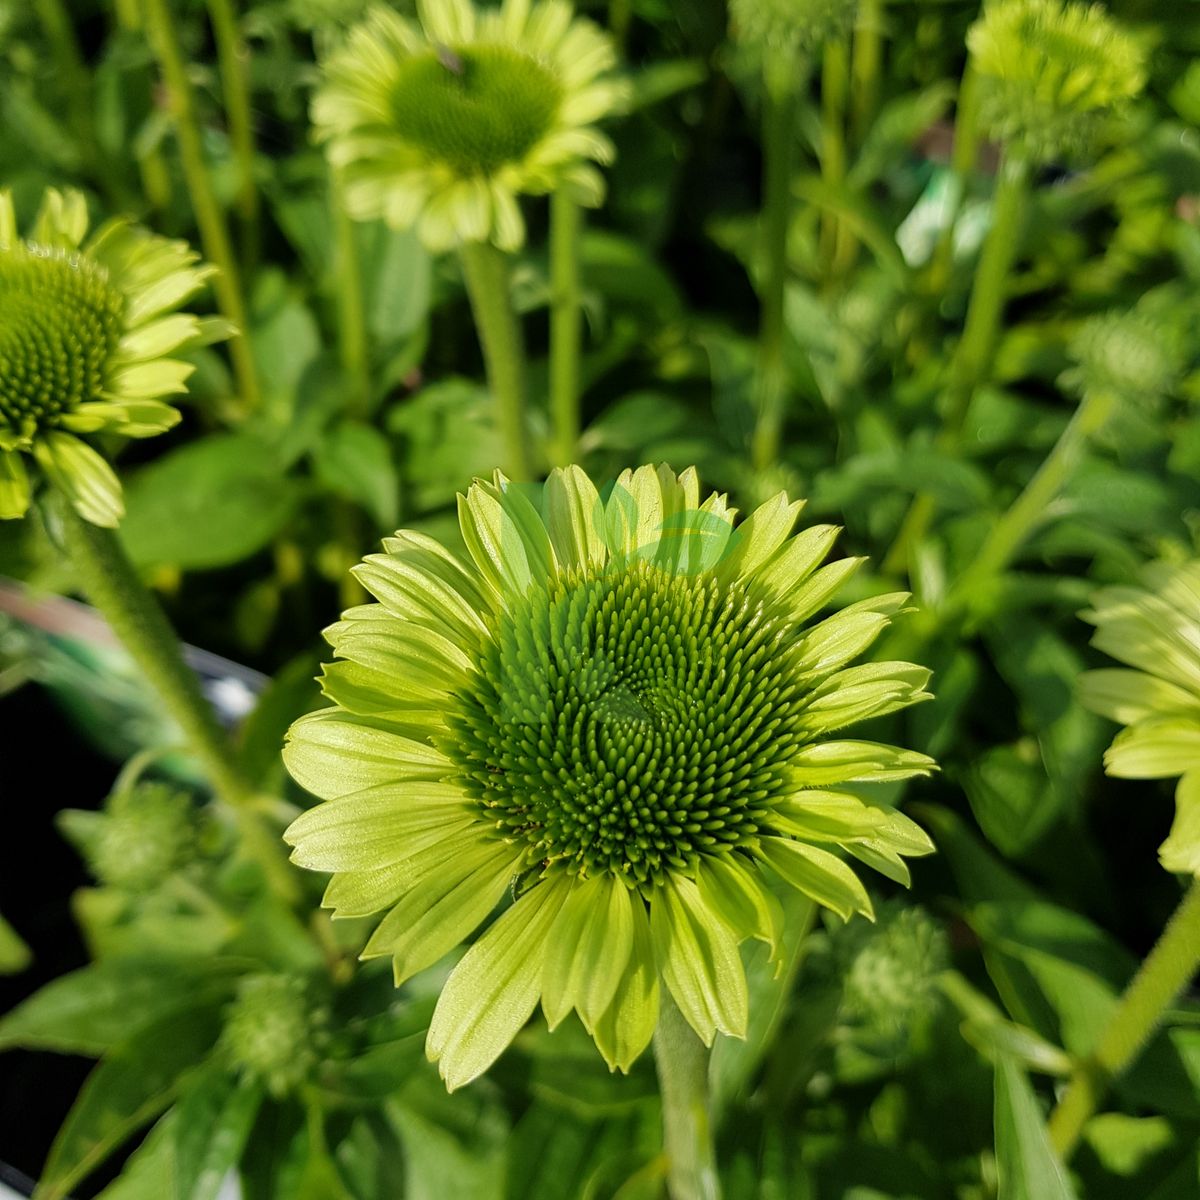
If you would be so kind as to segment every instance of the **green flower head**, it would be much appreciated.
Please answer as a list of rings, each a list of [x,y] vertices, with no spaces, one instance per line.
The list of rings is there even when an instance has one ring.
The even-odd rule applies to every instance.
[[[1080,681],[1080,697],[1086,706],[1128,728],[1119,733],[1104,756],[1107,773],[1120,778],[1144,779],[1180,777],[1176,792],[1176,818],[1169,836],[1160,848],[1160,860],[1168,871],[1200,875],[1200,560],[1178,565],[1154,564],[1144,569],[1143,586],[1110,586],[1096,592],[1083,618],[1097,627],[1091,644],[1135,670],[1107,669],[1085,672]]]
[[[849,32],[853,24],[858,6],[857,0],[729,0],[731,30],[736,41],[765,58],[795,63],[820,51],[825,43]]]
[[[420,27],[381,7],[351,32],[344,47],[324,65],[324,83],[313,103],[313,120],[333,163],[345,172],[347,207],[360,219],[381,217],[397,228],[416,227],[427,247],[443,251],[463,242],[490,241],[507,250],[521,246],[525,230],[517,196],[569,187],[583,204],[598,205],[603,197],[603,179],[593,164],[611,161],[612,143],[593,124],[623,106],[626,88],[608,74],[615,60],[611,41],[590,22],[575,19],[570,6],[558,0],[505,0],[499,8],[479,11],[467,0],[418,0]]]
[[[552,1028],[575,1009],[611,1067],[627,1070],[651,1039],[663,982],[699,1036],[745,1035],[748,999],[738,943],[755,936],[776,947],[783,917],[766,879],[774,875],[845,917],[872,911],[867,893],[839,850],[903,882],[909,878],[902,856],[929,853],[933,845],[914,823],[884,803],[860,798],[851,786],[927,774],[932,760],[906,749],[831,736],[851,723],[924,700],[929,671],[901,661],[850,666],[904,605],[906,594],[878,595],[821,620],[813,618],[862,560],[821,564],[838,531],[824,524],[790,536],[802,504],[778,495],[738,526],[722,494],[700,501],[696,474],[646,466],[621,475],[605,498],[578,467],[555,471],[542,489],[478,480],[459,502],[467,562],[420,534],[401,531],[355,571],[376,602],[349,611],[326,633],[339,658],[324,669],[323,688],[334,705],[294,724],[284,758],[295,780],[325,801],[297,819],[286,834],[302,867],[334,872],[324,902],[345,917],[384,913],[363,956],[392,956],[398,984],[460,944],[510,892],[515,901],[473,945],[447,980],[426,1047],[452,1089],[484,1072],[540,1003]]]
[[[1012,147],[1021,156],[1044,162],[1092,154],[1112,120],[1140,92],[1145,81],[1144,55],[1138,45],[1100,6],[1054,0],[993,0],[968,33],[968,45],[981,85],[981,110],[984,123],[995,139]]]
[[[273,1096],[280,1098],[294,1092],[307,1079],[317,1062],[315,1042],[322,1031],[320,1014],[313,1011],[303,980],[282,974],[261,973],[248,976],[239,982],[237,994],[227,1010],[221,1042],[230,1062],[237,1070],[262,1083]]]
[[[193,366],[169,356],[202,336],[204,325],[195,315],[174,311],[203,284],[209,272],[183,242],[165,240],[120,221],[109,222],[89,237],[85,200],[79,193],[48,190],[28,236],[19,237],[11,194],[0,190],[0,518],[23,517],[30,503],[31,485],[23,456],[30,455],[47,478],[67,494],[79,514],[96,525],[116,526],[123,512],[120,485],[105,459],[76,435],[105,432],[131,437],[148,437],[173,427],[180,415],[162,397],[183,392]]]

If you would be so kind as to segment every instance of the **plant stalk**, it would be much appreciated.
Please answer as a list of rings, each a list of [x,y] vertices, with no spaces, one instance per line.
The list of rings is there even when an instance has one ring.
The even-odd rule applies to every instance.
[[[1025,160],[1008,156],[1002,161],[993,202],[993,218],[973,284],[962,335],[950,365],[943,423],[935,445],[945,452],[957,447],[969,406],[979,384],[985,380],[991,368],[1007,289],[1008,277],[1017,254],[1028,195],[1029,167]],[[907,569],[912,551],[924,537],[937,507],[929,493],[920,493],[914,498],[896,540],[883,562],[884,572],[898,574]]]
[[[829,40],[824,49],[821,77],[821,174],[831,196],[840,192],[844,184],[847,167],[847,155],[845,125],[850,88],[850,50],[846,37]],[[821,216],[820,255],[827,283],[833,281],[846,264],[851,244],[848,231],[836,212],[826,207]]]
[[[580,270],[580,238],[582,227],[582,214],[579,204],[561,187],[551,198],[550,217],[550,273],[551,295],[550,326],[550,401],[555,464],[566,467],[576,460],[580,428],[580,356],[582,325]]]
[[[793,87],[773,86],[768,78],[763,99],[763,202],[759,258],[760,320],[756,409],[757,422],[752,441],[752,463],[757,470],[764,470],[775,464],[780,452],[786,395],[786,376],[784,362],[784,310],[788,265],[788,238],[791,210],[791,181],[795,133],[796,93]]]
[[[498,423],[504,447],[506,471],[512,479],[520,481],[532,478],[525,417],[525,360],[522,332],[511,298],[509,260],[503,252],[486,242],[466,242],[459,248],[467,289],[483,352],[490,391],[497,408]]]
[[[282,843],[268,832],[255,809],[256,790],[246,778],[213,711],[201,692],[197,677],[184,660],[178,640],[160,605],[143,583],[128,558],[115,531],[93,525],[81,517],[65,497],[57,493],[50,498],[69,560],[88,598],[106,620],[181,731],[218,797],[237,818],[247,850],[259,861],[269,882],[282,897],[290,900],[296,896],[295,882],[285,862]]]
[[[1102,1101],[1111,1083],[1129,1067],[1160,1023],[1166,1011],[1200,968],[1200,878],[1193,881],[1148,957],[1144,961],[1116,1007],[1094,1050],[1077,1068],[1050,1118],[1048,1129],[1051,1142],[1064,1161],[1070,1158],[1086,1125]]]
[[[685,1019],[665,986],[661,993],[659,1018],[653,1042],[663,1113],[664,1147],[668,1159],[667,1178],[670,1200],[720,1200],[720,1188],[717,1170],[709,1100],[709,1051]]]
[[[851,69],[851,130],[855,145],[861,146],[874,119],[878,108],[882,71],[884,21],[882,0],[861,0],[854,30]]]
[[[182,165],[206,258],[218,269],[212,285],[223,316],[236,326],[240,334],[230,341],[230,353],[243,410],[252,411],[258,406],[260,395],[256,371],[247,335],[248,323],[240,275],[227,227],[204,155],[193,92],[168,0],[144,0],[149,33],[174,118]]]
[[[951,192],[946,220],[935,248],[929,276],[929,288],[932,296],[939,297],[947,287],[953,265],[954,237],[969,181],[978,158],[981,134],[979,123],[979,88],[978,77],[969,60],[959,87],[951,162]]]
[[[351,387],[347,407],[352,416],[363,420],[370,414],[370,371],[369,344],[363,288],[362,265],[355,223],[347,212],[344,197],[344,183],[341,170],[331,165],[329,169],[329,189],[335,240],[335,278],[337,304],[339,357],[349,379]]]
[[[248,75],[249,52],[240,28],[234,0],[206,0],[214,36],[231,147],[238,174],[238,186],[235,202],[241,225],[241,250],[243,262],[253,264],[258,258],[259,197],[255,177],[255,160],[256,156]]]

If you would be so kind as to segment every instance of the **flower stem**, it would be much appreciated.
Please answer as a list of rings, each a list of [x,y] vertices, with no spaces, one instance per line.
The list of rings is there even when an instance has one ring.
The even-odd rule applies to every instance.
[[[505,254],[487,242],[467,242],[462,245],[460,251],[468,293],[483,352],[490,389],[496,406],[508,473],[513,480],[529,480],[531,472],[524,412],[525,400],[524,348],[521,328],[511,298],[509,260]]]
[[[848,41],[843,36],[829,40],[824,49],[821,77],[821,174],[832,196],[837,194],[844,184],[847,165],[845,122],[850,86],[850,56]],[[848,231],[834,209],[823,209],[820,247],[826,282],[832,281],[843,267],[848,251]]]
[[[769,80],[763,96],[763,157],[764,171],[759,268],[761,307],[757,380],[757,423],[752,442],[752,460],[756,470],[765,470],[776,462],[780,449],[787,386],[783,355],[784,332],[784,305],[787,276],[787,249],[791,200],[790,192],[795,130],[796,93],[792,87],[772,86]]]
[[[159,604],[142,582],[113,530],[94,525],[80,517],[66,497],[56,493],[50,500],[69,560],[86,594],[109,624],[184,735],[218,797],[237,817],[246,848],[260,863],[268,880],[281,896],[290,900],[296,895],[296,886],[283,856],[282,843],[265,829],[255,808],[255,789],[242,771],[210,705],[203,696],[196,675],[184,660],[178,640]]]
[[[1029,482],[1010,507],[992,527],[977,556],[955,582],[947,602],[949,608],[954,609],[956,600],[966,601],[987,580],[1005,569],[1036,527],[1044,518],[1047,508],[1074,472],[1091,436],[1106,422],[1117,400],[1111,393],[1089,392],[1084,398],[1056,443]]]
[[[719,1200],[720,1192],[710,1118],[708,1080],[709,1052],[683,1016],[666,988],[661,993],[660,1012],[653,1043],[663,1111],[664,1146],[668,1160],[668,1190],[671,1200]]]
[[[149,35],[157,58],[173,115],[183,170],[199,229],[205,256],[218,269],[212,285],[222,314],[238,328],[239,335],[230,341],[230,353],[243,408],[252,411],[259,403],[259,385],[247,335],[248,325],[240,275],[228,231],[205,159],[192,88],[168,0],[144,0]]]
[[[206,0],[215,41],[231,147],[238,174],[236,204],[241,223],[241,249],[243,262],[252,263],[257,259],[258,245],[259,198],[255,178],[255,147],[248,81],[249,53],[240,29],[234,0]]]
[[[550,223],[550,281],[551,285],[550,338],[550,401],[555,465],[566,466],[575,461],[580,430],[580,351],[582,324],[580,276],[580,235],[582,227],[582,214],[579,204],[563,189],[559,189],[551,198]]]
[[[877,112],[880,88],[884,25],[882,0],[861,0],[854,29],[851,71],[852,84],[851,93],[851,127],[855,144],[860,147]]]
[[[1049,1140],[1064,1160],[1069,1159],[1085,1127],[1105,1095],[1110,1084],[1127,1069],[1161,1021],[1166,1010],[1200,968],[1200,879],[1193,881],[1149,956],[1145,959],[1118,1004],[1092,1053],[1078,1066],[1049,1121]]]
[[[963,332],[950,365],[943,424],[935,445],[944,452],[956,449],[969,406],[979,384],[985,380],[991,367],[1005,298],[1009,273],[1017,253],[1028,194],[1029,167],[1021,158],[1006,157],[1001,165],[993,202],[992,224],[985,242],[971,292]],[[937,507],[929,493],[920,493],[914,498],[896,540],[883,563],[884,572],[899,573],[907,568],[912,551],[924,537]]]
[[[347,212],[344,197],[344,183],[340,169],[331,165],[329,169],[329,190],[335,238],[335,268],[337,300],[339,356],[350,383],[347,407],[351,415],[364,420],[368,414],[370,405],[370,378],[369,345],[363,289],[361,260],[354,222]]]

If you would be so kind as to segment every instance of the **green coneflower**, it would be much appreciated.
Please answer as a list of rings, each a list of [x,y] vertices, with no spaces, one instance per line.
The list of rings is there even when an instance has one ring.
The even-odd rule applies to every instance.
[[[1116,777],[1138,779],[1180,777],[1176,792],[1176,817],[1169,836],[1160,848],[1160,859],[1166,870],[1200,876],[1200,561],[1181,564],[1153,564],[1144,569],[1143,586],[1110,586],[1096,592],[1083,618],[1097,627],[1091,644],[1135,670],[1107,669],[1085,672],[1080,681],[1080,697],[1088,707],[1128,728],[1119,733],[1105,755],[1106,772]]]
[[[1139,93],[1145,81],[1144,57],[1139,46],[1101,6],[1052,0],[1005,0],[989,4],[968,35],[968,45],[980,84],[981,115],[993,138],[1011,147],[1017,155],[1038,163],[1091,154],[1106,125]]]
[[[239,982],[236,997],[227,1007],[221,1045],[231,1065],[242,1074],[262,1082],[272,1097],[281,1098],[295,1091],[307,1078],[318,1061],[317,1044],[322,1034],[323,1014],[315,1010],[302,980],[293,976],[270,973],[248,975]]]
[[[325,82],[313,103],[313,120],[334,164],[344,171],[347,207],[358,218],[382,217],[395,227],[416,226],[427,247],[443,251],[463,242],[489,241],[508,251],[522,245],[525,225],[516,198],[523,193],[544,194],[566,185],[581,204],[597,205],[603,197],[603,179],[593,164],[610,162],[613,146],[594,124],[622,106],[624,86],[607,75],[615,60],[610,40],[589,21],[574,18],[571,7],[560,0],[507,0],[498,8],[479,11],[467,0],[418,0],[419,27],[381,6],[351,32],[344,47],[324,66]]]
[[[478,1076],[501,1053],[540,1002],[552,1028],[575,1009],[611,1067],[626,1070],[645,1048],[655,1027],[661,979],[700,1038],[745,1034],[748,1001],[738,943],[751,936],[776,944],[781,916],[762,875],[775,874],[845,917],[872,911],[866,891],[838,849],[901,881],[909,879],[902,856],[929,853],[932,843],[914,823],[887,805],[862,799],[844,786],[928,773],[932,760],[901,748],[829,736],[853,722],[923,700],[929,671],[901,661],[849,667],[904,604],[905,593],[874,597],[814,623],[814,616],[862,561],[848,558],[820,567],[838,532],[826,524],[789,536],[802,506],[778,495],[739,525],[721,494],[700,503],[695,470],[676,475],[665,466],[622,473],[606,500],[577,466],[553,472],[540,497],[503,479],[476,482],[459,503],[468,564],[420,533],[400,532],[355,571],[376,602],[349,611],[326,633],[340,659],[324,668],[323,688],[334,706],[295,723],[284,758],[295,779],[325,802],[298,818],[286,835],[301,866],[334,872],[324,902],[344,916],[385,912],[363,956],[392,956],[398,984],[442,957],[480,925],[511,889],[516,902],[478,939],[449,977],[433,1019],[426,1048],[452,1089]]]
[[[79,514],[96,525],[115,526],[123,512],[120,485],[105,459],[76,435],[100,433],[146,438],[172,427],[180,414],[161,398],[184,391],[192,366],[169,355],[201,337],[205,325],[194,315],[174,311],[202,285],[209,272],[185,244],[155,236],[121,221],[108,222],[89,238],[86,205],[81,193],[48,190],[27,237],[19,237],[11,194],[0,190],[0,519],[21,517],[30,505],[31,485],[22,454],[31,455],[47,478],[67,494]]]
[[[850,32],[858,7],[858,0],[730,0],[729,8],[732,33],[739,43],[781,64],[786,61],[795,62],[819,52],[825,43]]]

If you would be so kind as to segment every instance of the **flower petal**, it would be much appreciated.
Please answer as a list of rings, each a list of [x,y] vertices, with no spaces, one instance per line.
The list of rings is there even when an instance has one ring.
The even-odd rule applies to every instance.
[[[80,515],[95,525],[116,528],[124,512],[120,483],[108,462],[92,448],[69,434],[47,431],[35,441],[34,452],[40,466],[52,483],[63,492]]]
[[[603,567],[607,554],[604,536],[604,505],[592,481],[577,465],[552,471],[546,483],[543,502],[543,518],[558,562],[568,568],[584,569]]]
[[[1169,836],[1160,846],[1159,855],[1163,866],[1168,871],[1193,875],[1200,877],[1200,772],[1193,771],[1184,775],[1180,780],[1175,793],[1176,814]]]
[[[659,974],[645,905],[639,899],[632,907],[633,926],[630,956],[609,1008],[591,1026],[589,1031],[610,1069],[618,1069],[626,1073],[650,1043],[657,1024],[659,1005]]]
[[[848,865],[832,853],[801,842],[771,837],[760,840],[759,854],[787,882],[814,900],[837,913],[846,921],[858,911],[873,921],[874,915],[872,903],[861,881]]]
[[[14,519],[23,517],[28,509],[30,498],[30,483],[24,463],[20,455],[16,451],[0,450],[0,519]]]

